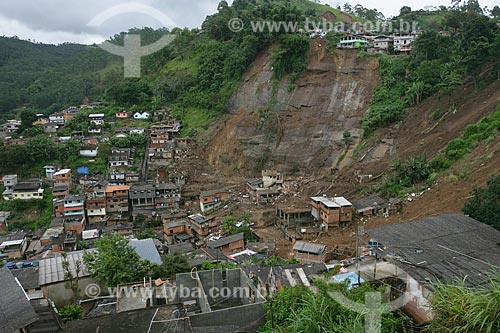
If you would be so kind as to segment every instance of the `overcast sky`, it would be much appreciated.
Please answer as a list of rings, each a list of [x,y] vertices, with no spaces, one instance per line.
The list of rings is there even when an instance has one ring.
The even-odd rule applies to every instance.
[[[215,13],[219,0],[137,0],[130,2],[114,0],[0,0],[0,35],[11,36],[17,36],[22,39],[30,39],[38,42],[51,43],[75,42],[87,44],[98,43],[115,34],[133,27],[141,27],[145,26],[156,27],[165,26],[170,27],[174,26],[194,28],[200,26],[206,16]],[[450,5],[450,0],[388,0],[384,1],[376,0],[350,0],[351,5],[359,3],[368,8],[376,8],[388,16],[397,14],[400,8],[405,5],[418,9],[426,5]],[[348,2],[340,0],[321,0],[322,3],[328,3],[333,6]],[[487,5],[491,8],[497,0],[482,0],[481,5]],[[164,25],[165,20],[170,23]]]

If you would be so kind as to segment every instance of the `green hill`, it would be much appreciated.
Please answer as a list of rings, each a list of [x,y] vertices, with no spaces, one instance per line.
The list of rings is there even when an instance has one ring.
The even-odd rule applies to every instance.
[[[51,45],[37,44],[15,38],[0,37],[0,79],[0,119],[5,119],[14,115],[14,109],[24,106],[47,112],[58,110],[68,105],[81,103],[85,96],[96,99],[106,88],[97,83],[104,79],[103,69],[118,63],[118,59],[96,47],[73,44]]]

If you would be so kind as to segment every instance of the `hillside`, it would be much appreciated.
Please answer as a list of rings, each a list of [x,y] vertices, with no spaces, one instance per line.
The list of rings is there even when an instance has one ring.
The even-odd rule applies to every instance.
[[[118,64],[119,59],[114,57],[95,46],[88,46],[73,44],[51,45],[37,44],[15,38],[0,37],[0,78],[0,112],[0,119],[4,120],[15,116],[13,110],[19,107],[26,106],[42,111],[53,112],[73,104],[80,105],[86,96],[92,99],[97,99],[105,90],[106,86],[102,86],[99,82],[107,80],[102,69]]]
[[[277,86],[272,83],[271,56],[269,51],[262,52],[244,76],[243,83],[232,97],[230,104],[230,116],[217,128],[209,145],[208,160],[221,168],[228,167],[230,172],[237,170],[249,173],[256,172],[264,168],[277,168],[286,172],[309,172],[325,168],[330,169],[335,167],[340,159],[344,157],[345,144],[343,140],[343,132],[348,130],[353,138],[361,138],[360,120],[371,101],[371,96],[378,80],[378,62],[376,57],[357,59],[357,50],[337,50],[334,54],[328,53],[326,43],[320,39],[315,39],[308,54],[307,64],[303,73],[295,83],[290,83],[290,77],[286,77]],[[225,161],[232,161],[228,165]]]

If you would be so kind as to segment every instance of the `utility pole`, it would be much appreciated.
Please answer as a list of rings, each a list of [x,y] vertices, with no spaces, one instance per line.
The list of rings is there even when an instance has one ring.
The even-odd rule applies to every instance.
[[[360,285],[360,256],[359,249],[360,237],[364,232],[364,231],[362,226],[358,226],[357,230],[356,239],[356,267],[357,275],[358,285]]]

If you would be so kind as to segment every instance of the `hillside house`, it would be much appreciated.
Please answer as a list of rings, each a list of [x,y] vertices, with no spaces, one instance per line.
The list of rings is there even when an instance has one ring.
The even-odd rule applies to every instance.
[[[85,145],[98,145],[99,143],[99,138],[96,136],[90,136],[92,137],[87,137],[83,138],[82,143]]]
[[[308,207],[285,206],[281,205],[276,208],[276,214],[277,218],[275,222],[278,227],[282,230],[286,238],[292,241],[306,237],[306,233],[313,233],[312,237],[317,237],[320,231],[317,223],[311,213],[311,209]]]
[[[4,236],[0,236],[0,258],[15,259],[22,258],[28,246],[28,241],[26,236],[26,232],[22,231],[15,232],[10,232]]]
[[[390,49],[394,47],[394,38],[390,36],[380,35],[375,37],[373,41],[373,45],[375,49],[380,50],[384,52],[388,52]]]
[[[91,125],[87,130],[89,134],[100,134],[102,132],[102,128],[100,127],[96,127],[95,125]]]
[[[112,167],[118,167],[125,166],[125,167],[129,166],[130,153],[112,153],[108,158],[109,166]]]
[[[347,35],[341,39],[337,44],[338,49],[339,48],[365,48],[369,47],[369,43],[367,39],[363,36],[353,35]]]
[[[215,249],[219,250],[226,255],[236,252],[244,250],[245,246],[244,238],[244,234],[242,232],[230,236],[221,238],[218,240],[208,242],[207,245],[208,248]]]
[[[163,224],[164,238],[165,242],[169,244],[173,244],[182,243],[193,239],[193,234],[191,229],[191,225],[187,219],[178,220],[167,222]]]
[[[126,111],[115,112],[115,117],[118,119],[125,119],[129,118],[129,113]]]
[[[402,34],[400,35],[394,35],[394,50],[397,52],[405,53],[409,53],[412,49],[412,45],[415,41],[417,37],[415,34]]]
[[[13,189],[15,185],[16,185],[18,181],[18,177],[14,174],[15,175],[6,175],[2,177],[3,184],[5,188],[4,192],[2,193],[4,200],[8,200],[12,198],[13,194]]]
[[[89,224],[93,224],[106,222],[106,202],[105,193],[88,192],[86,196],[86,212]]]
[[[135,184],[137,185],[131,185],[129,193],[129,197],[133,212],[134,210],[145,209],[149,210],[154,211],[156,194],[154,186],[151,184],[145,184],[141,185]]]
[[[79,113],[81,109],[78,107],[72,106],[62,111],[63,113],[63,117],[66,123],[70,121],[72,119]]]
[[[201,214],[194,214],[188,216],[188,221],[191,227],[192,232],[199,238],[202,238],[207,236],[211,233],[213,228],[219,225],[211,218],[209,219]]]
[[[83,195],[72,195],[70,194],[65,196],[64,201],[64,217],[78,218],[85,217],[85,201],[86,197]]]
[[[149,119],[150,115],[149,113],[144,111],[145,112],[136,112],[133,114],[133,118],[136,120],[144,120]]]
[[[71,174],[71,169],[62,169],[54,173],[54,177],[56,185],[57,184],[65,184],[69,186],[71,183],[71,178],[72,172]]]
[[[38,179],[34,179],[34,180],[19,182],[13,187],[12,199],[28,200],[35,199],[43,199],[44,190],[42,187],[42,182]]]
[[[67,184],[61,183],[57,183],[53,186],[52,190],[52,194],[54,199],[59,200],[64,200],[64,197],[69,194],[69,188]]]
[[[318,197],[311,197],[311,213],[315,219],[321,222],[327,232],[329,227],[334,227],[344,225],[352,221],[352,204],[348,200],[343,197],[330,198],[325,195]]]
[[[73,251],[74,249],[74,245],[76,245],[76,237],[71,237],[72,232],[75,235],[81,236],[84,229],[85,223],[85,216],[76,216],[72,217],[65,217],[64,220],[64,231],[66,232],[66,236],[64,242],[67,247],[69,242],[72,246],[71,247]]]
[[[119,213],[121,214],[129,212],[129,194],[130,186],[126,185],[116,186],[108,185],[106,188],[106,213]]]
[[[98,146],[94,145],[84,145],[80,147],[79,154],[84,157],[96,157],[98,154]]]
[[[90,124],[93,124],[97,126],[101,126],[104,125],[104,116],[106,116],[102,113],[99,113],[95,114],[89,114],[89,116],[88,116]]]
[[[43,125],[45,134],[46,133],[56,133],[59,131],[65,130],[64,129],[64,124],[60,123],[52,122],[48,122],[44,124]]]
[[[49,115],[49,122],[61,124],[64,124],[65,122],[64,116],[63,112],[56,112],[56,113]]]
[[[54,175],[56,171],[56,167],[51,165],[48,165],[44,166],[44,167],[46,178],[52,179],[53,177],[54,179]]]
[[[209,212],[218,207],[228,200],[229,196],[227,190],[223,189],[217,189],[211,190],[202,191],[199,196],[200,208],[203,213]]]
[[[326,246],[321,244],[312,243],[300,241],[296,241],[293,247],[294,254],[294,258],[303,264],[319,263],[323,263],[325,259],[326,250]]]

